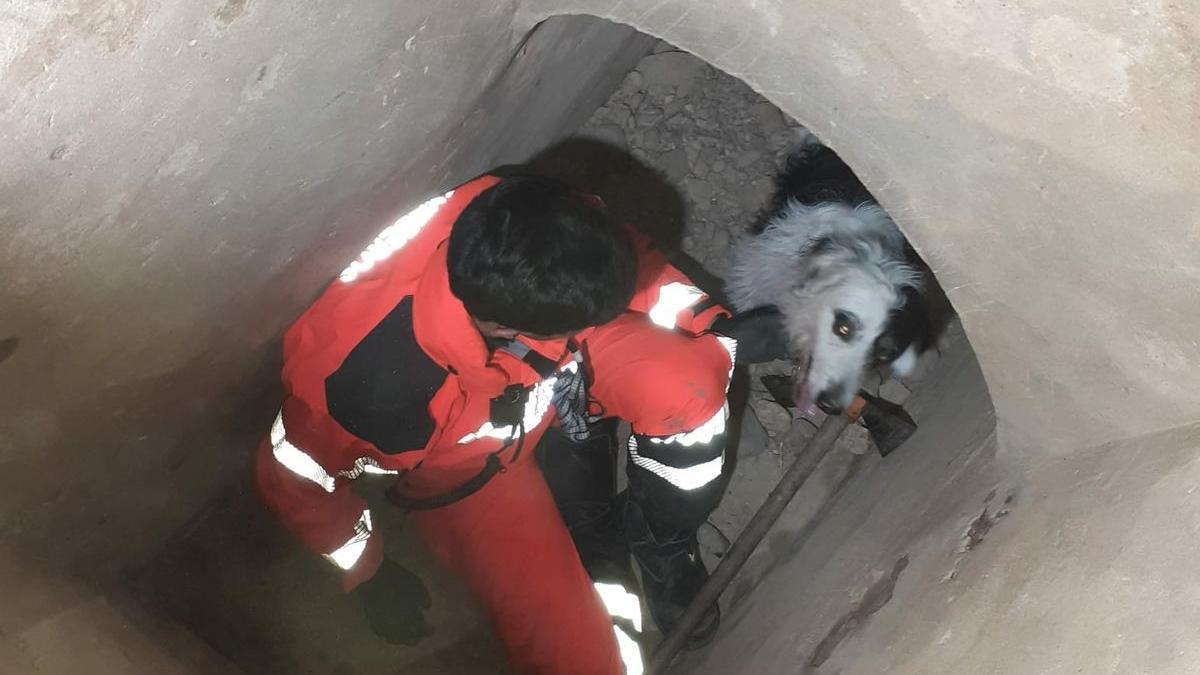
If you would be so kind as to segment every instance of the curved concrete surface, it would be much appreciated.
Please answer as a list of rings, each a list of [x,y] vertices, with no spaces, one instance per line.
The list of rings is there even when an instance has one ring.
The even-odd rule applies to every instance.
[[[1196,445],[1187,425],[1200,418],[1197,282],[1200,278],[1200,153],[1196,3],[1010,3],[994,7],[944,0],[892,3],[658,0],[539,0],[277,4],[259,0],[43,2],[20,0],[0,15],[0,258],[0,537],[26,601],[0,612],[5,635],[24,636],[94,601],[78,593],[60,594],[53,579],[80,580],[99,594],[109,593],[119,569],[144,557],[221,487],[243,473],[246,455],[270,414],[278,333],[391,214],[493,165],[524,159],[576,126],[646,45],[629,29],[581,18],[556,22],[537,41],[524,38],[546,16],[581,13],[611,18],[691,50],[753,86],[844,154],[911,236],[960,310],[995,402],[1006,475],[1020,475],[1062,518],[1090,519],[1086,505],[1104,503],[1135,478],[1147,505],[1136,539],[1147,550],[1179,536],[1156,516],[1190,513],[1199,506],[1187,486]],[[1141,634],[1167,634],[1166,608],[1187,594],[1161,592],[1131,597]],[[1182,553],[1173,550],[1137,570],[1177,590],[1182,579],[1165,573]],[[1025,517],[1005,526],[1038,542],[1055,528]],[[1094,536],[1069,540],[1072,559],[1085,559],[1105,544]],[[1166,463],[1123,464],[1131,448],[1174,458]],[[1024,550],[1024,560],[1059,560],[1052,543]],[[1087,578],[1049,577],[1063,589],[1087,593]],[[1097,626],[1118,654],[1124,628]],[[28,656],[29,642],[0,644]]]

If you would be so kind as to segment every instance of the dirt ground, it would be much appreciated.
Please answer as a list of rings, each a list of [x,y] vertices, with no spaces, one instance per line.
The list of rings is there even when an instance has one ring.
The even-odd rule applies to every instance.
[[[712,272],[722,274],[730,241],[750,224],[771,195],[774,178],[787,155],[808,132],[741,81],[714,68],[690,54],[663,44],[657,52],[645,58],[607,102],[597,110],[579,133],[628,151],[633,158],[655,169],[683,198],[685,226],[680,247]]]

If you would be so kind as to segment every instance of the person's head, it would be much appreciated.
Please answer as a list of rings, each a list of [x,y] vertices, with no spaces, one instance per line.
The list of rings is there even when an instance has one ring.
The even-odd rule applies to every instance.
[[[590,203],[564,183],[547,178],[524,176],[508,178],[480,194],[466,207],[453,226],[449,240],[448,259],[450,289],[489,337],[511,338],[520,333],[537,339],[563,336],[610,321],[624,311],[634,293],[637,270],[636,255],[628,235],[611,221],[603,209]]]

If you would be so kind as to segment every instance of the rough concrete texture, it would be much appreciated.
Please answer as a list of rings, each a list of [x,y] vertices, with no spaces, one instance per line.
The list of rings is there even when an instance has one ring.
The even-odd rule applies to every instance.
[[[845,156],[901,224],[955,301],[988,379],[1000,427],[996,461],[890,463],[853,479],[879,497],[830,510],[821,532],[760,583],[761,624],[733,624],[708,658],[794,671],[820,647],[828,672],[906,672],[1195,670],[1193,621],[1185,552],[1196,444],[1190,424],[1200,418],[1195,299],[1200,203],[1196,2],[1010,3],[990,6],[952,1],[885,3],[738,1],[511,0],[497,3],[263,3],[253,0],[46,3],[23,0],[0,13],[0,310],[0,536],[6,563],[4,618],[6,662],[37,665],[38,644],[75,649],[80,617],[99,626],[124,613],[124,602],[109,600],[115,570],[144,555],[245,468],[245,455],[269,418],[277,334],[391,215],[494,164],[522,159],[582,121],[641,53],[634,35],[581,17],[559,27],[561,40],[519,45],[538,20],[559,13],[611,17],[685,48],[751,85]],[[962,561],[949,604],[942,580],[993,487],[1010,480],[1026,484],[1010,511]],[[966,433],[980,409],[950,396],[923,409],[942,415],[941,433]],[[1099,608],[1112,613],[1082,622],[1078,613]],[[38,630],[60,620],[52,641]],[[930,446],[954,447],[949,435]]]
[[[52,569],[42,569],[7,552],[0,556],[0,577],[3,581],[3,607],[0,611],[0,673],[18,675],[41,673],[99,673],[121,675],[210,673],[220,675],[242,672],[189,630],[172,621],[165,615],[125,598],[102,595],[83,581],[64,578]],[[51,605],[60,608],[51,613],[46,611]]]

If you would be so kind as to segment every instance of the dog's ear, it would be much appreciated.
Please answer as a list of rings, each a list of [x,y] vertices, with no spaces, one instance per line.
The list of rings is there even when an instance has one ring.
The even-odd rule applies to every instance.
[[[899,302],[893,311],[897,312],[905,310],[916,312],[924,312],[924,306],[922,294],[917,286],[904,285],[900,287],[899,298]]]
[[[798,297],[802,297],[811,292],[806,290],[812,282],[816,280],[825,273],[825,265],[822,258],[814,256],[806,256],[797,270],[797,282],[791,289],[792,294]]]
[[[819,236],[807,241],[801,250],[799,258],[799,265],[797,277],[798,281],[796,285],[792,287],[792,293],[797,296],[801,296],[805,294],[804,288],[823,273],[824,256],[832,252],[836,247],[836,243],[829,236]]]

